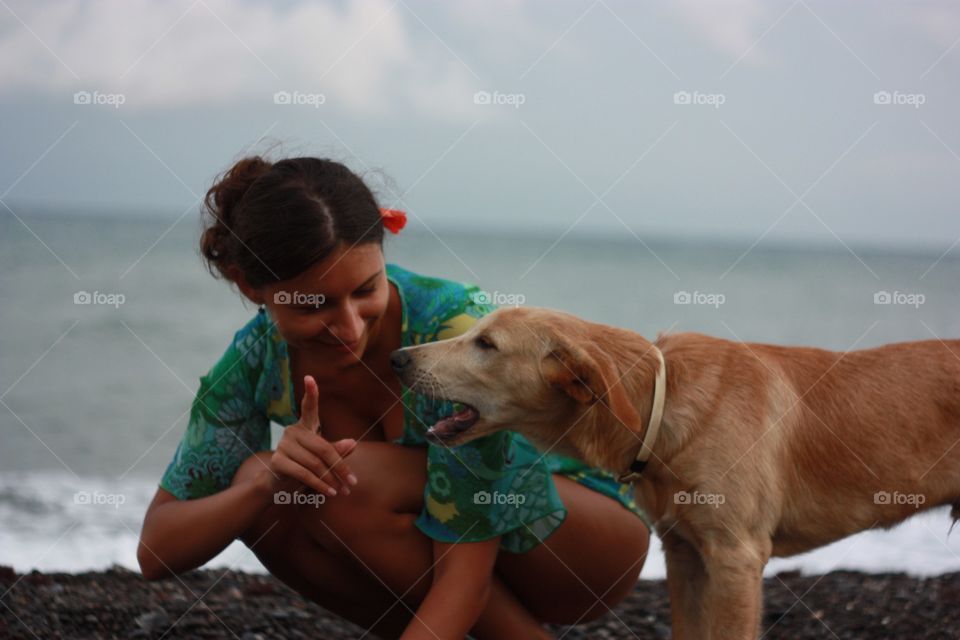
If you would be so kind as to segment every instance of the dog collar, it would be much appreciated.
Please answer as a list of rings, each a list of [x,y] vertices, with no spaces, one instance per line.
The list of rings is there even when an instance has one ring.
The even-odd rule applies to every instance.
[[[639,478],[645,468],[652,453],[652,449],[658,435],[663,415],[666,388],[665,363],[662,353],[656,346],[651,345],[658,359],[658,367],[655,379],[653,403],[650,418],[639,450],[634,460],[627,471],[619,476],[618,481],[622,483],[631,482]]]

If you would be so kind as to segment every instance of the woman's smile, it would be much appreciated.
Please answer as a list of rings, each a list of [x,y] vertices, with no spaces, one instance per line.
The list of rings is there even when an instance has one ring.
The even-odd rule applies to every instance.
[[[362,339],[350,343],[342,341],[332,342],[328,340],[318,338],[314,341],[323,346],[337,351],[346,352],[357,352],[363,344],[364,340]]]

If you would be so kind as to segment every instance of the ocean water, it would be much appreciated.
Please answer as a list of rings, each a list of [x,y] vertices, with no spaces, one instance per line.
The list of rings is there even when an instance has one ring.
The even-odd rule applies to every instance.
[[[7,212],[0,219],[0,477],[0,562],[22,571],[30,569],[80,571],[118,564],[136,569],[135,548],[143,513],[182,433],[198,380],[218,358],[236,330],[256,312],[224,283],[209,277],[197,254],[198,223],[192,214],[181,220],[80,216],[24,215],[21,222]],[[625,234],[617,238],[515,236],[427,228],[414,224],[386,245],[387,259],[422,273],[479,283],[496,301],[553,307],[652,336],[663,330],[694,330],[732,339],[850,349],[897,341],[960,336],[960,248],[946,253],[912,253],[848,247],[830,235],[817,247],[783,247],[747,239],[740,244],[715,245]],[[923,514],[890,531],[869,531],[805,555],[772,561],[768,573],[796,568],[813,574],[841,568],[929,575],[960,569],[960,536],[947,537],[950,521],[944,509]],[[209,565],[262,571],[253,555],[237,542]],[[653,552],[641,576],[655,579],[665,574],[662,558]]]

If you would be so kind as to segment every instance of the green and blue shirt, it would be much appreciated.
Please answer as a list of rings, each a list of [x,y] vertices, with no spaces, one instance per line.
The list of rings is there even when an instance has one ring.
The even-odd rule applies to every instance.
[[[415,524],[427,537],[444,542],[472,542],[501,536],[501,549],[520,554],[539,544],[558,528],[567,514],[554,485],[552,473],[559,473],[622,504],[641,518],[646,518],[634,500],[631,485],[618,483],[612,474],[585,465],[569,457],[538,452],[524,436],[505,430],[453,448],[426,442],[424,435],[429,426],[453,411],[448,401],[429,398],[404,387],[401,399],[404,406],[404,429],[397,445],[427,447],[427,484],[424,490],[424,507]],[[188,426],[159,485],[179,499],[194,499],[227,489],[241,463],[253,453],[271,448],[270,421],[286,427],[298,421],[287,346],[267,313],[259,313],[238,332],[220,360],[200,381],[200,388],[192,404]],[[495,309],[481,299],[479,288],[447,280],[422,276],[388,263],[387,278],[399,291],[402,307],[402,347],[456,337],[467,331],[479,318]]]

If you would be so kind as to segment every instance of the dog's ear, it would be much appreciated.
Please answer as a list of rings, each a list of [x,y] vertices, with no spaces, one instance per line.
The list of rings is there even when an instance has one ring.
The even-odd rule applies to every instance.
[[[551,386],[561,391],[579,403],[586,404],[596,401],[604,392],[604,388],[594,362],[581,348],[571,345],[554,347],[543,359],[541,363],[541,372],[546,382]]]
[[[623,383],[613,358],[598,349],[588,351],[580,346],[568,344],[554,346],[541,361],[541,372],[546,382],[581,404],[601,403],[621,422],[631,430],[639,433],[642,429],[640,418]]]

